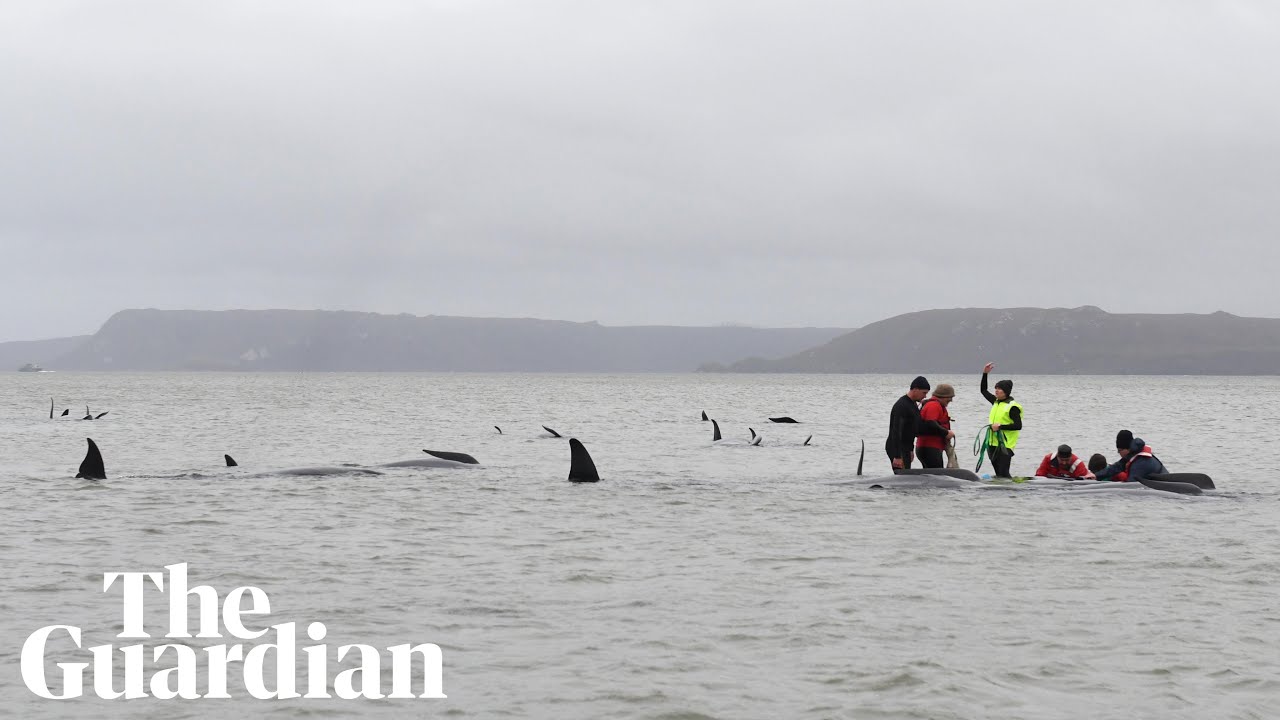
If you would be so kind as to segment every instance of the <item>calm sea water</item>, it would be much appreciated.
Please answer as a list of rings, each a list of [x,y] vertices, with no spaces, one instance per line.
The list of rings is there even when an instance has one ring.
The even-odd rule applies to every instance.
[[[0,717],[44,717],[867,718],[1275,718],[1280,687],[1280,533],[1274,443],[1280,424],[1280,378],[1017,377],[1014,394],[1027,408],[1015,471],[1027,473],[1060,442],[1113,456],[1115,430],[1125,426],[1148,440],[1172,470],[1210,472],[1221,491],[1202,498],[1038,490],[869,491],[825,483],[854,476],[860,439],[867,442],[867,471],[887,471],[882,449],[889,408],[909,382],[909,376],[822,376],[350,374],[15,374],[0,375]],[[105,571],[150,570],[186,561],[194,584],[259,586],[271,597],[271,622],[326,623],[329,645],[436,642],[444,651],[444,700],[134,701],[40,700],[26,689],[19,674],[19,650],[30,632],[52,623],[84,627],[86,645],[119,642],[120,594],[101,592]],[[306,465],[385,462],[421,456],[421,448],[469,452],[484,466],[466,470],[396,469],[381,477],[259,477],[262,471]],[[987,417],[975,375],[931,378],[959,389],[951,410],[965,447]],[[567,441],[547,438],[543,424],[584,441],[605,480],[597,485],[569,484]],[[73,479],[89,436],[102,448],[110,480],[99,483]],[[718,419],[729,442],[713,446],[703,410]],[[165,608],[153,601],[146,618],[164,627]],[[762,447],[746,447],[749,426],[766,435]],[[49,397],[72,416],[48,420]],[[776,415],[792,415],[803,424],[771,425]],[[86,403],[102,420],[78,422]],[[241,468],[223,468],[222,453],[235,455]]]

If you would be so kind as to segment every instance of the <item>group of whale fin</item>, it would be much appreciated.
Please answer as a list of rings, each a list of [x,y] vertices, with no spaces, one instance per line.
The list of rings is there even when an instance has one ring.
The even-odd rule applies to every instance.
[[[704,409],[701,415],[702,421],[710,421],[713,426],[713,442],[719,442],[723,440],[723,436],[718,423],[715,419],[710,418]],[[763,440],[763,435],[756,432],[754,428],[748,427],[750,434],[749,446],[760,446]],[[800,422],[786,416],[775,418],[772,417],[768,418],[771,422],[778,423],[790,423],[794,424]],[[803,442],[801,446],[809,446],[813,436],[811,433]]]
[[[388,468],[417,467],[447,468],[480,465],[476,458],[466,453],[423,449],[424,453],[431,457],[386,463],[375,467]],[[571,455],[569,478],[570,482],[600,482],[600,477],[591,457],[581,442],[571,437],[569,443]],[[339,475],[383,475],[376,469],[352,465],[291,468],[264,473],[265,475],[314,476]],[[107,480],[103,458],[99,448],[92,438],[86,438],[88,448],[75,477],[93,480]],[[223,454],[226,467],[240,467],[237,462],[230,454]]]
[[[102,417],[109,413],[109,411],[105,411],[95,414],[91,412],[89,406],[86,404],[86,412],[84,417],[80,418],[80,420],[94,420]],[[55,405],[52,397],[49,414],[50,419],[54,419]],[[69,415],[69,408],[65,408],[59,416],[60,417],[64,417]]]
[[[972,471],[956,468],[895,469],[892,476],[862,479],[865,456],[865,441],[861,441],[855,483],[868,488],[903,487],[959,487],[971,483],[981,483],[985,480]],[[1063,482],[1063,486],[1077,488],[1097,488],[1144,487],[1171,493],[1197,495],[1208,489],[1216,489],[1212,479],[1202,473],[1167,473],[1152,476],[1134,483],[1119,483],[1084,481]],[[459,467],[479,465],[478,460],[467,453],[422,449],[430,457],[386,463],[375,467],[388,468],[415,467]],[[575,438],[569,438],[570,458],[569,482],[592,483],[601,481],[593,460],[583,444]],[[342,475],[382,475],[377,469],[349,465],[294,468],[276,471],[266,474],[302,476]],[[106,480],[106,473],[102,454],[93,439],[87,438],[88,448],[75,477],[93,480]],[[713,424],[713,441],[722,441],[722,436],[718,423],[703,411],[702,417]],[[748,428],[751,434],[750,446],[758,446],[763,438],[752,428]],[[1011,483],[1050,480],[1042,478],[996,479]],[[238,464],[230,454],[224,454],[225,466],[238,468]],[[559,433],[546,426],[542,426],[552,437],[561,438]],[[797,422],[789,418],[781,419],[769,418],[775,422]],[[807,446],[812,438],[811,434],[803,443]],[[87,412],[85,420],[94,418]]]

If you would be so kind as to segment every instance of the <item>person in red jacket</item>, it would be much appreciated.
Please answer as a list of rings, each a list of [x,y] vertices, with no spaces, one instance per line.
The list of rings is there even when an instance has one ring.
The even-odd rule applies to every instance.
[[[946,408],[955,396],[954,388],[950,384],[941,383],[932,391],[932,396],[922,404],[920,411],[920,427],[916,442],[916,454],[924,468],[943,468],[945,464],[944,451],[948,442],[955,437],[951,427],[951,419]]]
[[[1060,477],[1090,479],[1094,479],[1094,475],[1080,458],[1073,454],[1072,449],[1069,445],[1064,444],[1059,446],[1056,454],[1046,454],[1036,472],[1036,476],[1047,477]]]

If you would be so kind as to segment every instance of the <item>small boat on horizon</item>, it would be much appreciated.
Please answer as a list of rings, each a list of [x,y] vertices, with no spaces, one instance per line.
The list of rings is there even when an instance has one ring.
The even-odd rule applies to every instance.
[[[37,364],[31,363],[27,363],[18,368],[18,372],[50,372],[45,370]]]

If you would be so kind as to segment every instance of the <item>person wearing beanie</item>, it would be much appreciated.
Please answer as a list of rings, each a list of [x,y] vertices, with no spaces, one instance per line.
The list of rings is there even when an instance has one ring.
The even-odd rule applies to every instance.
[[[918,376],[911,383],[907,394],[899,398],[891,410],[889,432],[886,440],[885,449],[894,469],[910,469],[913,458],[913,450],[920,423],[920,411],[918,405],[925,397],[931,387],[924,376]]]
[[[1117,433],[1116,443],[1116,447],[1122,459],[1126,457],[1130,452],[1130,448],[1134,438],[1132,432],[1126,429],[1123,429]]]
[[[1150,446],[1141,438],[1132,438],[1130,445],[1118,462],[1097,473],[1097,480],[1109,480],[1121,482],[1130,481],[1139,481],[1147,478],[1151,475],[1169,472],[1163,464],[1154,454]],[[1123,438],[1118,435],[1117,443]]]
[[[1036,472],[1037,477],[1048,477],[1094,479],[1094,474],[1079,457],[1075,455],[1069,445],[1064,444],[1059,446],[1056,453],[1050,453],[1045,456]]]
[[[955,396],[954,388],[949,384],[941,383],[932,391],[932,396],[921,405],[919,435],[916,440],[916,454],[924,468],[944,468],[944,451],[947,445],[954,437],[954,433],[951,429],[951,419],[946,408]]]
[[[1130,453],[1130,448],[1134,441],[1133,433],[1127,429],[1122,429],[1116,435],[1116,446],[1119,456],[1117,462],[1107,465],[1102,471],[1094,470],[1099,480],[1109,480],[1121,482],[1127,480],[1127,473],[1128,457]]]
[[[988,420],[991,432],[989,443],[988,452],[996,477],[1010,477],[1010,467],[1020,432],[1023,426],[1023,415],[1022,406],[1012,398],[1013,382],[1005,378],[996,383],[994,394],[988,391],[988,375],[994,367],[994,363],[989,362],[984,367],[981,378],[980,389],[981,393],[992,405]]]

